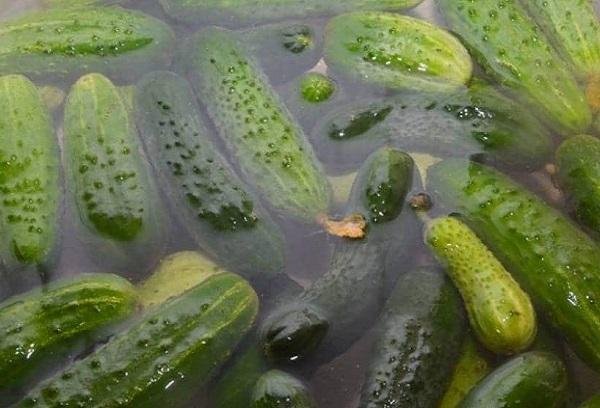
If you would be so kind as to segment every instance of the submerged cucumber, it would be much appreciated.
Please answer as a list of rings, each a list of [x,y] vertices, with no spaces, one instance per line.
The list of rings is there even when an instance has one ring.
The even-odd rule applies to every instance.
[[[60,194],[59,179],[59,155],[52,122],[48,110],[34,84],[24,77],[18,75],[0,76],[0,111],[5,113],[0,116],[0,232],[0,261],[10,269],[21,265],[34,264],[43,265],[49,262],[58,241],[59,198]]]
[[[254,389],[253,400],[249,408],[277,408],[281,407],[290,408],[316,408],[316,404],[303,384],[299,380],[284,372],[277,370],[271,370],[259,378]]]
[[[564,133],[571,133],[585,131],[591,123],[591,115],[586,103],[584,94],[562,60],[532,19],[517,1],[480,0],[475,3],[471,0],[436,0],[451,29],[458,34],[471,49],[472,53],[484,68],[502,84],[516,92],[536,108],[541,108],[550,122],[559,126]]]
[[[111,406],[146,407],[184,406],[199,387],[208,381],[213,372],[224,362],[252,324],[257,314],[258,300],[253,290],[243,279],[231,274],[217,274],[178,297],[149,312],[139,321],[88,356],[76,362],[52,378],[38,385],[18,407],[47,407],[66,406],[107,407]]]
[[[600,304],[597,297],[600,292],[600,249],[594,241],[578,229],[560,213],[507,177],[488,167],[464,160],[446,160],[430,168],[428,176],[428,190],[439,199],[439,203],[460,214],[492,251],[531,297],[537,311],[557,330],[561,333],[584,361],[600,371],[600,348],[597,340],[600,336]]]
[[[69,9],[58,8],[27,14],[16,19],[0,24],[0,73],[20,72],[26,74],[38,76],[48,74],[56,76],[65,76],[78,75],[89,72],[100,72],[116,76],[123,75],[132,76],[150,67],[164,65],[170,58],[170,54],[174,44],[174,34],[166,24],[140,12],[113,7]]]
[[[391,296],[381,317],[372,353],[372,357],[362,391],[360,407],[364,408],[387,407],[433,407],[439,401],[450,378],[451,373],[459,354],[465,326],[465,319],[459,295],[444,275],[442,271],[434,268],[425,268],[409,272],[400,278]]]
[[[529,352],[514,358],[492,372],[471,391],[459,407],[464,408],[499,408],[538,407],[553,408],[562,406],[566,397],[567,375],[565,366],[557,357],[549,353],[541,352]]]
[[[325,75],[317,73],[310,73],[302,77],[299,84],[299,92],[305,102],[312,103],[318,103],[326,101],[332,96],[336,89],[334,82]]]
[[[284,268],[284,246],[282,234],[251,192],[219,152],[201,116],[189,83],[174,73],[156,72],[147,75],[138,86],[136,92],[136,110],[148,154],[162,180],[163,189],[174,203],[178,214],[201,248],[211,255],[222,261],[225,266],[254,280],[269,278],[281,273]]]
[[[448,273],[459,290],[465,303],[471,327],[482,344],[495,353],[506,354],[514,354],[527,348],[535,338],[537,328],[535,312],[528,296],[504,267],[468,226],[456,218],[450,217],[441,217],[429,222],[425,233],[427,242],[434,253],[447,267]]]
[[[326,29],[324,53],[329,68],[342,74],[347,77],[391,88],[404,88],[427,91],[449,91],[460,87],[469,81],[472,71],[471,57],[461,43],[454,36],[442,29],[427,22],[412,17],[389,13],[365,12],[356,12],[337,16],[330,21]]]
[[[192,41],[190,52],[192,61],[190,69],[200,99],[205,105],[219,132],[244,173],[248,175],[267,200],[276,208],[304,220],[313,221],[328,209],[330,196],[329,185],[303,132],[279,99],[257,64],[246,52],[230,31],[216,28],[210,28],[198,34]]]

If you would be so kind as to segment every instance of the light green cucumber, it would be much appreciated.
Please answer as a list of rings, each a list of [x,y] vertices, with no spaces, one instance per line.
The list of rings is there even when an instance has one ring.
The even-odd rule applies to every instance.
[[[336,90],[335,83],[328,77],[322,74],[316,73],[309,73],[302,77],[299,84],[299,92],[305,102],[312,103],[318,103],[326,101],[333,95]]]
[[[209,28],[196,35],[190,44],[191,66],[191,75],[200,100],[206,107],[222,138],[244,174],[249,177],[263,196],[276,209],[306,221],[313,221],[328,210],[330,198],[330,188],[325,177],[303,132],[274,91],[258,65],[246,52],[242,45],[229,30]]]
[[[253,398],[250,408],[277,408],[281,407],[292,408],[315,408],[317,407],[308,390],[302,382],[289,374],[279,370],[271,370],[259,378],[254,389]]]
[[[472,67],[471,57],[460,41],[448,32],[428,22],[411,17],[389,13],[367,12],[355,12],[339,15],[330,21],[326,29],[324,50],[325,58],[329,68],[353,80],[360,80],[389,88],[412,89],[422,91],[450,91],[460,87],[467,83],[471,77]]]
[[[9,270],[25,265],[46,265],[50,262],[59,239],[58,225],[61,190],[59,186],[59,155],[52,122],[46,106],[34,84],[24,77],[19,75],[0,76],[0,111],[5,112],[0,117],[0,231],[0,260]]]

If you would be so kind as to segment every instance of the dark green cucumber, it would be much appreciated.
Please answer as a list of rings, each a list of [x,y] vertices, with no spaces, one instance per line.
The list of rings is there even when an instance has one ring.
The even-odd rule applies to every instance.
[[[0,339],[0,373],[3,379],[0,388],[5,391],[15,386],[27,387],[33,379],[39,380],[49,370],[54,370],[56,365],[67,360],[69,355],[79,348],[78,344],[83,340],[87,346],[109,334],[107,326],[116,324],[131,316],[137,310],[137,294],[134,287],[125,280],[117,276],[108,274],[97,274],[78,277],[54,282],[46,286],[9,299],[0,304],[0,331],[3,335]]]
[[[600,406],[600,395],[597,395],[589,399],[579,406],[579,408],[599,408]]]
[[[468,46],[479,63],[497,80],[503,85],[515,91],[536,109],[544,113],[550,122],[559,126],[563,132],[570,134],[587,130],[591,122],[591,115],[583,92],[572,75],[546,37],[538,28],[536,24],[517,1],[479,0],[476,5],[472,0],[436,0],[452,31],[456,32]]]
[[[570,137],[562,143],[556,153],[556,162],[558,166],[558,175],[559,183],[571,200],[574,207],[577,218],[596,233],[600,235],[600,141],[595,137],[584,135]]]
[[[254,280],[269,278],[281,273],[284,268],[284,247],[282,234],[245,183],[240,179],[218,150],[201,116],[189,83],[175,74],[166,72],[156,72],[147,75],[138,86],[136,92],[136,108],[138,121],[143,132],[146,149],[150,158],[162,180],[161,185],[174,204],[178,214],[201,248],[217,259],[222,260],[223,265]]]
[[[365,382],[362,391],[360,408],[387,407],[433,407],[438,403],[448,383],[455,363],[459,356],[465,325],[465,319],[459,295],[441,270],[433,268],[426,268],[409,272],[400,278],[388,302],[380,320]]]
[[[245,51],[242,45],[229,30],[210,28],[198,34],[191,42],[191,73],[200,99],[205,105],[221,136],[243,171],[253,182],[266,199],[277,209],[304,220],[313,221],[328,209],[330,196],[329,185],[303,132],[278,97],[257,64]]]
[[[325,59],[329,68],[353,80],[358,80],[393,89],[413,89],[423,91],[451,91],[464,85],[470,80],[473,66],[470,55],[458,39],[448,32],[428,22],[411,17],[391,13],[371,12],[355,12],[337,16],[327,24],[324,49]]]
[[[536,315],[529,297],[505,268],[470,228],[457,218],[451,217],[441,217],[428,222],[425,239],[436,256],[447,268],[447,272],[460,292],[466,307],[471,327],[481,343],[490,350],[499,354],[512,354],[525,350],[535,339],[537,328]]]
[[[468,89],[463,89],[449,95],[402,95],[397,97],[345,104],[326,115],[318,122],[312,133],[312,140],[320,160],[330,169],[337,171],[355,168],[376,148],[383,145],[392,145],[407,151],[427,153],[440,157],[467,157],[478,155],[488,160],[523,168],[535,168],[545,164],[552,153],[552,140],[548,131],[525,107],[501,94],[490,86],[474,84]]]
[[[489,167],[465,160],[446,160],[430,168],[428,176],[429,191],[436,196],[440,204],[461,215],[498,258],[531,297],[537,311],[558,331],[562,334],[580,357],[595,369],[600,370],[600,348],[597,340],[600,335],[600,305],[598,297],[600,290],[600,248],[593,240],[577,228],[563,215],[507,177]]]
[[[254,391],[253,400],[249,408],[316,408],[316,403],[312,398],[308,390],[301,381],[286,373],[278,370],[271,370],[260,377],[255,386]]]
[[[540,352],[528,352],[512,359],[495,370],[476,386],[471,391],[459,406],[461,408],[482,408],[544,407],[549,408],[561,407],[566,398],[567,378],[566,368],[559,358],[550,353]]]
[[[400,216],[404,206],[404,201],[413,179],[413,161],[408,155],[395,149],[383,148],[371,156],[362,167],[356,180],[349,200],[347,214],[358,214],[368,221],[368,235],[364,240],[339,242],[336,246],[327,272],[294,299],[288,299],[270,314],[261,327],[261,336],[266,355],[274,361],[294,361],[303,359],[319,350],[318,358],[324,360],[332,358],[346,350],[372,323],[372,318],[381,308],[385,291],[385,259],[391,246],[388,234],[402,227],[404,218]]]
[[[138,407],[184,406],[196,390],[208,381],[213,372],[229,357],[232,351],[253,323],[258,310],[258,299],[251,287],[242,279],[233,274],[217,274],[181,295],[150,311],[139,321],[88,356],[76,362],[52,378],[38,385],[18,406],[23,407],[44,407],[69,406],[104,407],[115,406]]]
[[[224,26],[237,27],[244,25],[289,19],[298,19],[328,15],[334,15],[353,10],[382,10],[397,11],[413,7],[423,0],[362,0],[332,1],[306,0],[266,0],[259,3],[255,0],[243,0],[239,1],[225,0],[160,0],[165,12],[172,17],[185,22],[197,24],[202,22]]]
[[[0,24],[0,73],[9,73],[18,72],[30,75],[74,76],[89,72],[101,72],[108,75],[125,75],[133,77],[142,70],[162,65],[168,62],[174,45],[174,34],[166,24],[154,18],[139,12],[115,7],[71,9],[57,8],[27,14],[16,19]]]
[[[0,230],[2,231],[0,241],[0,259],[10,270],[21,265],[37,264],[42,265],[50,262],[58,240],[58,224],[60,201],[59,172],[59,154],[52,123],[48,110],[34,84],[23,76],[9,75],[0,78],[0,111],[5,112],[0,117]]]

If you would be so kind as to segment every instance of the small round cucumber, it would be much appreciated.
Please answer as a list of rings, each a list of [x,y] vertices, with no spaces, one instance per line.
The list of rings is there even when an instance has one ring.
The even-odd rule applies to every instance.
[[[277,370],[271,370],[259,378],[254,388],[253,400],[249,408],[316,408],[316,404],[309,393],[308,389],[296,378],[284,372]]]

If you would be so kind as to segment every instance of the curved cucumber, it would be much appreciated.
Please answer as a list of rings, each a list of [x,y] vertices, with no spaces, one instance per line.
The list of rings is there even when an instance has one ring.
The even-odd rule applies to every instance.
[[[41,289],[37,289],[7,300],[0,304],[0,330],[3,334],[0,340],[0,373],[4,379],[0,387],[4,390],[17,386],[27,386],[34,379],[39,379],[50,369],[54,369],[56,364],[64,360],[77,349],[76,345],[83,339],[88,346],[106,335],[106,327],[120,322],[131,316],[137,308],[137,294],[133,286],[118,276],[106,274],[86,275],[75,278],[55,282]]]
[[[284,270],[284,246],[282,234],[260,205],[257,199],[219,152],[201,116],[189,83],[174,73],[156,72],[148,75],[139,83],[136,92],[136,108],[138,121],[145,137],[146,150],[162,180],[163,188],[175,205],[177,212],[202,249],[217,259],[222,260],[224,265],[253,279],[270,278]]]
[[[387,304],[380,321],[365,382],[363,386],[360,406],[364,408],[395,406],[418,407],[434,407],[441,397],[459,354],[465,326],[465,319],[459,295],[439,269],[419,269],[408,273],[400,278]]]
[[[373,154],[362,167],[356,180],[348,204],[348,213],[368,219],[368,236],[361,241],[341,242],[336,246],[327,272],[294,299],[285,302],[271,313],[262,326],[261,336],[266,354],[271,359],[281,361],[294,361],[305,358],[319,349],[319,358],[329,359],[346,350],[372,323],[372,318],[382,306],[384,294],[385,259],[391,246],[388,234],[401,228],[403,219],[400,215],[404,206],[404,200],[413,180],[413,161],[408,155],[395,149],[385,148]],[[385,197],[397,198],[388,202]]]
[[[284,372],[277,370],[271,370],[259,378],[254,389],[253,398],[250,408],[275,408],[284,406],[287,408],[316,408],[316,404],[313,400],[305,386],[296,378]]]
[[[465,303],[471,327],[483,345],[495,353],[506,354],[514,354],[527,348],[535,339],[537,327],[535,312],[528,296],[520,287],[510,274],[470,228],[458,219],[451,217],[436,218],[427,225],[426,240],[435,255],[447,266],[449,275],[459,290]]]
[[[463,160],[446,160],[430,168],[428,178],[428,190],[439,198],[439,202],[462,215],[468,223],[530,296],[540,314],[565,337],[574,350],[591,366],[600,369],[600,351],[597,340],[600,335],[600,307],[597,297],[600,292],[600,250],[595,242],[577,228],[561,214],[505,176],[483,165]]]
[[[216,368],[228,358],[234,348],[254,322],[258,307],[258,299],[251,287],[242,279],[233,274],[219,274],[146,314],[143,318],[93,353],[72,365],[49,380],[38,385],[18,407],[37,407],[74,406],[81,403],[89,407],[127,406],[132,407],[184,406],[200,385],[206,383]]]
[[[239,1],[223,0],[160,0],[165,12],[172,17],[182,21],[196,24],[203,22],[223,26],[237,27],[244,25],[289,19],[297,19],[330,15],[334,15],[353,10],[382,10],[397,11],[413,7],[423,0],[362,0],[332,1],[306,0],[268,0],[258,3],[254,0],[243,0]]]
[[[115,7],[72,8],[71,9],[57,8],[27,14],[16,19],[0,24],[0,73],[9,73],[17,71],[25,74],[39,76],[43,75],[64,76],[78,75],[90,72],[101,72],[105,74],[118,76],[127,71],[127,75],[133,76],[149,67],[162,65],[169,61],[174,44],[174,33],[164,22],[139,12]]]
[[[590,109],[586,106],[585,96],[574,78],[547,39],[517,1],[507,1],[500,3],[496,0],[479,0],[476,5],[470,0],[436,0],[451,29],[458,34],[471,49],[472,53],[482,66],[503,85],[515,91],[535,107],[541,109],[551,123],[555,123],[566,133],[575,133],[584,131],[590,126],[591,118]]]
[[[190,52],[192,56],[192,74],[199,98],[205,105],[219,132],[244,173],[248,175],[266,199],[276,208],[304,220],[313,221],[328,209],[330,196],[329,185],[303,132],[279,99],[255,61],[247,55],[242,45],[238,42],[230,31],[211,27],[194,38]]]
[[[22,265],[35,264],[42,265],[49,262],[58,241],[58,223],[60,202],[59,171],[59,155],[52,122],[46,106],[36,88],[27,78],[18,75],[0,76],[0,111],[5,112],[0,117],[0,228],[2,232],[0,240],[0,260],[10,269]]]
[[[423,20],[391,13],[363,12],[356,12],[337,16],[330,21],[326,29],[324,52],[328,67],[348,77],[391,88],[405,88],[426,91],[451,91],[467,83],[471,77],[472,67],[471,57],[461,43],[452,35],[446,31]]]
[[[558,177],[561,185],[574,204],[576,216],[596,233],[600,235],[600,141],[595,137],[583,135],[570,137],[562,143],[556,153],[556,162],[558,166]]]
[[[495,370],[474,388],[460,405],[459,408],[481,408],[547,407],[552,408],[562,406],[566,398],[567,378],[566,369],[560,359],[550,353],[540,352],[529,352],[514,358]]]

